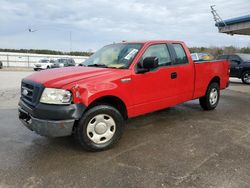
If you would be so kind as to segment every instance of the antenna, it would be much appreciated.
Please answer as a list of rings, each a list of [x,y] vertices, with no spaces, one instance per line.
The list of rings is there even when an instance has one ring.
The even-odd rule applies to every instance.
[[[211,5],[210,8],[211,8],[211,12],[213,15],[214,21],[216,22],[216,26],[219,28],[222,26],[219,24],[223,23],[225,27],[226,25],[226,24],[222,19],[217,12],[214,7],[217,5]]]

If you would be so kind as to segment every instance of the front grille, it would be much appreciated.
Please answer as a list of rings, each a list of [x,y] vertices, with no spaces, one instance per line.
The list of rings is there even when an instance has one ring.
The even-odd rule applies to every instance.
[[[30,102],[33,102],[34,86],[26,83],[24,83],[22,84],[21,93],[23,98]]]
[[[41,94],[43,90],[43,85],[36,83],[32,81],[27,80],[23,80],[21,86],[21,100],[22,100],[31,107],[34,107],[39,101]]]

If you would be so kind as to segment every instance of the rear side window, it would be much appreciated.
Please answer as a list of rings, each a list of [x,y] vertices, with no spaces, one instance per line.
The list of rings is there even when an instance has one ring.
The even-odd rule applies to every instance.
[[[156,57],[158,58],[158,62],[159,66],[164,66],[171,65],[171,59],[170,54],[169,52],[166,44],[156,44],[158,45],[153,45],[149,47],[148,48],[144,53],[142,57],[142,61],[147,57]]]
[[[197,62],[198,58],[196,54],[195,54],[191,54],[192,60],[196,60]]]
[[[176,54],[176,59],[174,64],[186,64],[188,63],[188,59],[186,54],[181,44],[172,44],[173,47]]]

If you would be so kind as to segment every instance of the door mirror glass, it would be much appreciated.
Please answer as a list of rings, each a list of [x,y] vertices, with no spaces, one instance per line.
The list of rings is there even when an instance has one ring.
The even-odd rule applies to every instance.
[[[143,60],[142,67],[148,69],[153,69],[157,67],[158,67],[158,58],[156,57],[147,57]]]
[[[146,57],[143,61],[140,68],[137,69],[137,73],[144,73],[149,71],[158,67],[158,58],[156,57]]]

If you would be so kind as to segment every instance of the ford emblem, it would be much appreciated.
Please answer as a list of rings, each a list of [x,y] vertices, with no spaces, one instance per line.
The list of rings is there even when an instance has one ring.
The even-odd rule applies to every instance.
[[[28,94],[28,90],[24,89],[22,92],[23,95],[27,96]]]

